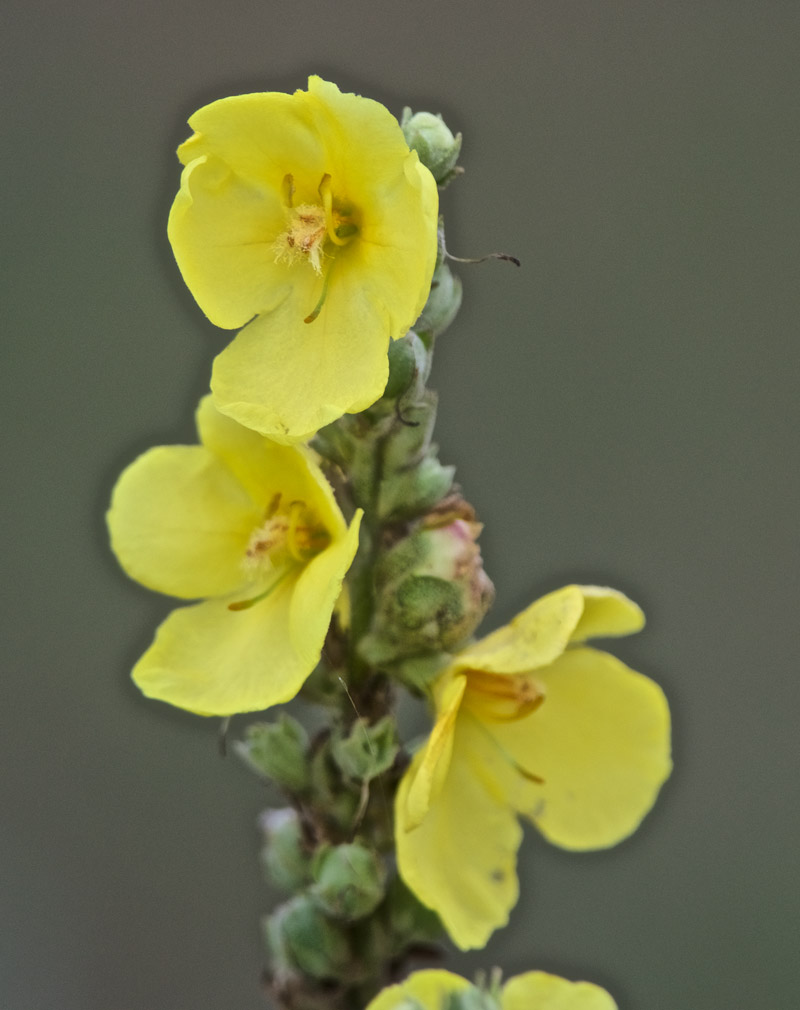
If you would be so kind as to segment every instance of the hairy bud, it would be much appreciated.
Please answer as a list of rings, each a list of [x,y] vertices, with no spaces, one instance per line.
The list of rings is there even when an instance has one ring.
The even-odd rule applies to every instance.
[[[470,636],[490,606],[494,595],[493,585],[484,571],[476,540],[482,528],[465,502],[453,499],[426,516],[412,533],[392,547],[380,560],[376,570],[377,605],[372,628],[361,644],[362,654],[372,663],[383,664],[419,654],[453,651]]]
[[[420,160],[430,171],[439,186],[444,186],[457,174],[456,165],[462,145],[462,137],[460,133],[454,136],[441,117],[425,111],[412,114],[411,108],[407,107],[403,110],[400,124],[409,147],[417,151]]]
[[[259,822],[265,837],[265,842],[261,852],[261,861],[266,877],[280,889],[291,893],[299,890],[311,881],[311,860],[304,847],[302,829],[297,812],[292,807],[265,811],[261,816]]]
[[[351,959],[351,951],[347,936],[343,928],[329,919],[309,895],[299,895],[282,905],[265,920],[265,937],[276,966],[285,971],[299,971],[316,979],[346,979]]]
[[[371,913],[381,901],[385,893],[386,871],[383,863],[373,851],[358,843],[351,843],[323,849],[315,857],[313,871],[315,882],[309,892],[327,914],[334,918],[350,922],[363,918]]]

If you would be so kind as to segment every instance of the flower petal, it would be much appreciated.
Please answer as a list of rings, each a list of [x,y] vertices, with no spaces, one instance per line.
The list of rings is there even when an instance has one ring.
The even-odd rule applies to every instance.
[[[309,562],[304,568],[298,579],[290,610],[288,631],[296,654],[316,666],[330,623],[334,607],[340,594],[343,579],[351,564],[358,548],[360,524],[363,512],[358,510],[346,533]]]
[[[505,625],[485,638],[461,651],[455,659],[454,669],[475,669],[490,673],[511,674],[531,671],[547,665],[563,652],[583,612],[583,594],[578,586],[571,585],[550,593],[536,601]]]
[[[360,220],[358,240],[352,243],[352,264],[361,281],[370,285],[373,299],[385,309],[391,337],[402,337],[420,315],[428,296],[437,253],[438,190],[433,176],[409,147],[397,121],[382,104],[350,93],[341,93],[335,85],[312,76],[309,80],[309,101],[330,159],[332,179],[338,196],[352,202],[358,209]],[[369,140],[369,155],[356,158],[352,152],[362,150],[366,136]]]
[[[451,759],[456,719],[467,682],[465,676],[449,677],[443,688],[438,690],[436,722],[420,755],[420,760],[414,764],[407,793],[405,830],[411,830],[419,826],[428,813],[431,805],[440,792],[448,771]]]
[[[279,491],[285,505],[296,499],[305,502],[333,538],[344,536],[346,527],[331,487],[317,464],[315,455],[304,446],[289,446],[277,443],[238,423],[215,409],[211,397],[207,396],[200,403],[196,416],[199,436],[204,445],[229,468],[249,494],[256,507],[262,511]]]
[[[617,1010],[617,1005],[605,990],[589,982],[570,982],[562,978],[539,971],[532,971],[510,979],[503,988],[502,999],[502,1010]]]
[[[515,787],[508,767],[479,724],[466,713],[458,719],[449,771],[435,802],[420,826],[410,830],[408,820],[408,791],[424,755],[418,754],[400,784],[396,801],[396,835],[398,868],[403,878],[422,903],[436,910],[455,944],[462,949],[482,947],[493,930],[505,924],[519,893],[514,863],[522,832],[507,797],[508,787]]]
[[[204,106],[190,117],[189,124],[196,133],[177,150],[183,165],[205,154],[216,155],[241,177],[279,193],[284,176],[288,173],[296,173],[301,165],[314,181],[315,189],[326,169],[326,154],[313,120],[311,105],[305,92],[298,91],[291,95],[279,92],[254,93],[224,98]]]
[[[149,588],[183,598],[192,598],[228,594],[246,583],[241,565],[252,529],[260,520],[261,514],[230,471],[203,446],[163,446],[150,449],[128,466],[117,481],[107,516],[112,548],[128,574]]]
[[[645,617],[640,607],[621,592],[607,587],[581,585],[577,587],[583,595],[584,607],[582,615],[570,638],[570,642],[581,642],[593,637],[607,637],[627,635],[641,630],[645,623]]]
[[[492,724],[491,731],[500,748],[529,773],[544,779],[544,784],[526,780],[523,792],[513,800],[518,810],[532,820],[548,840],[566,849],[580,850],[601,848],[616,844],[632,832],[652,806],[660,787],[671,771],[669,709],[661,688],[648,678],[632,670],[608,653],[584,647],[568,650],[550,666],[536,672],[546,691],[545,703],[531,715],[516,722]]]
[[[443,970],[421,970],[413,973],[400,984],[387,987],[370,1002],[366,1010],[397,1010],[404,1000],[417,1000],[425,1010],[441,1010],[446,1004],[445,998],[450,994],[463,991],[470,988],[470,983],[462,977]]]
[[[298,576],[292,572],[267,598],[249,608],[234,612],[228,609],[229,599],[208,601],[173,611],[159,627],[154,642],[135,666],[132,677],[144,694],[201,715],[229,715],[241,712],[257,711],[294,698],[320,656],[299,655],[289,631],[292,597]]]
[[[320,315],[311,323],[303,322],[315,304],[299,286],[277,307],[248,324],[214,361],[211,386],[216,407],[242,424],[281,441],[296,441],[308,438],[325,425],[345,413],[363,410],[381,396],[388,377],[388,320],[384,308],[371,298],[368,277],[361,280],[346,271],[333,277]]]
[[[276,262],[274,243],[285,227],[285,216],[279,190],[259,187],[235,174],[225,162],[214,156],[205,155],[190,162],[182,173],[181,186],[173,204],[168,221],[168,234],[176,260],[186,283],[203,311],[215,325],[227,328],[240,327],[258,313],[269,311],[286,298],[296,278],[288,263]]]

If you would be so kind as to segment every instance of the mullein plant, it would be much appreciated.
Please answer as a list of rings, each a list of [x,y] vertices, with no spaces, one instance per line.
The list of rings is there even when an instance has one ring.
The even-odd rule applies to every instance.
[[[323,727],[311,735],[292,715],[278,711],[249,724],[233,748],[256,775],[277,785],[285,804],[260,817],[263,871],[288,897],[264,919],[268,990],[277,1008],[292,1010],[612,1010],[613,998],[596,986],[532,971],[501,984],[498,971],[473,983],[439,969],[406,974],[416,955],[434,956],[445,934],[462,950],[483,947],[517,901],[516,855],[526,818],[554,845],[577,851],[613,846],[637,828],[670,772],[670,718],[664,695],[654,682],[588,641],[638,632],[645,620],[639,606],[611,587],[572,585],[551,591],[487,637],[474,636],[495,595],[476,544],[482,528],[431,440],[438,401],[427,385],[436,338],[454,321],[462,285],[450,269],[437,193],[456,177],[461,144],[438,115],[405,110],[399,123],[382,105],[312,76],[306,92],[246,94],[213,102],[189,119],[194,134],[177,150],[184,169],[167,228],[178,266],[197,303],[215,325],[238,331],[213,362],[210,393],[197,408],[198,445],[154,447],[127,467],[114,488],[108,519],[112,547],[125,571],[147,587],[190,602],[169,614],[132,673],[145,695],[207,717],[262,712],[300,695],[324,712]],[[423,701],[432,718],[428,736],[414,743],[400,739],[396,705],[403,692]]]

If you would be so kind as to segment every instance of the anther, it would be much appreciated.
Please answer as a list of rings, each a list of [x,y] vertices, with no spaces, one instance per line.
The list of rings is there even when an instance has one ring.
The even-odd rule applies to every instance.
[[[291,208],[293,204],[293,198],[295,190],[293,176],[291,173],[287,173],[282,180],[281,191],[283,203],[287,208]]]

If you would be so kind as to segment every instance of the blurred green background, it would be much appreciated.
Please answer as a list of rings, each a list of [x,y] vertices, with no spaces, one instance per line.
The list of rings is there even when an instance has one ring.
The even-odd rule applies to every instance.
[[[451,251],[468,256],[500,249],[520,256],[522,270],[498,262],[458,268],[466,287],[462,314],[439,344],[432,383],[441,395],[437,440],[485,524],[482,550],[499,595],[484,631],[505,621],[540,593],[573,580],[614,584],[646,607],[649,627],[614,651],[664,685],[673,706],[676,771],[640,832],[611,852],[578,856],[559,852],[528,832],[520,863],[522,897],[508,928],[485,951],[449,958],[457,971],[500,963],[510,975],[536,966],[607,985],[623,1010],[795,1006],[797,942],[797,642],[798,116],[800,9],[795,3],[484,2],[169,2],[7,2],[2,8],[5,332],[2,400],[7,458],[3,499],[5,663],[2,778],[0,1006],[13,1010],[256,1010],[261,1006],[259,917],[273,900],[259,880],[255,818],[266,794],[236,761],[216,756],[216,724],[140,699],[127,674],[171,604],[126,580],[106,548],[103,514],[115,476],[137,453],[154,444],[193,440],[192,412],[227,335],[208,324],[183,287],[165,236],[166,215],[180,175],[173,153],[193,109],[214,98],[252,90],[295,90],[313,71],[389,105],[439,110],[464,139],[465,175],[443,196]]]

